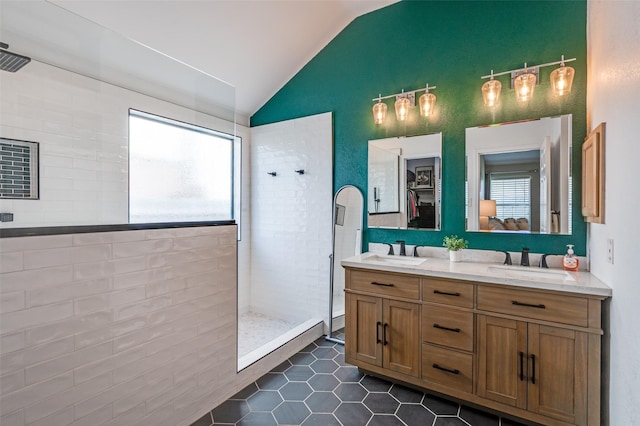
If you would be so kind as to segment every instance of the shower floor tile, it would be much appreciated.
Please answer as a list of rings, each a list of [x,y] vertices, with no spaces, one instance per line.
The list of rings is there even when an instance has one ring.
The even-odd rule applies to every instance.
[[[241,357],[267,343],[295,327],[298,323],[275,318],[262,314],[249,311],[240,315],[238,322],[238,357]]]
[[[354,366],[344,363],[344,349],[341,345],[327,341],[322,337],[217,407],[197,421],[192,426],[252,425],[355,426],[395,425],[404,426],[443,426],[447,425],[474,426],[522,426],[526,424],[507,419],[391,382],[363,374]]]

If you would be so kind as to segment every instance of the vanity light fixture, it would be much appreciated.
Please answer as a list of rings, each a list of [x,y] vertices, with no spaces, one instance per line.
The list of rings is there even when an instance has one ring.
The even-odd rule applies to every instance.
[[[484,83],[482,87],[482,92],[484,104],[485,106],[492,107],[496,106],[499,102],[502,85],[499,81],[494,79],[493,69],[491,71],[490,80]]]
[[[405,92],[404,90],[400,93],[384,96],[379,95],[371,101],[378,102],[372,107],[372,111],[375,125],[383,124],[386,116],[387,106],[383,101],[385,99],[394,98],[396,99],[394,104],[397,121],[405,121],[409,114],[411,108],[415,106],[416,92],[426,91],[419,99],[420,109],[420,115],[424,117],[428,117],[432,115],[435,107],[436,96],[428,91],[437,87],[426,84],[425,88],[417,89]]]
[[[378,98],[377,97],[378,102],[374,105],[372,110],[374,119],[374,123],[377,125],[382,124],[386,118],[387,106],[385,103],[382,103],[382,98],[380,94]]]
[[[413,106],[411,101],[408,95],[405,95],[403,90],[403,93],[396,97],[395,105],[396,119],[399,121],[405,121],[408,115],[410,106]]]
[[[563,96],[568,93],[570,93],[575,72],[574,68],[566,66],[565,63],[564,55],[563,55],[560,63],[560,67],[556,69],[552,72],[550,76],[551,82],[554,92],[556,96]]]
[[[429,117],[433,112],[436,100],[436,96],[429,92],[430,87],[427,83],[424,94],[419,98],[420,111],[420,115],[424,117]],[[435,87],[430,88],[435,88]]]
[[[532,99],[535,87],[538,80],[539,68],[536,67],[529,69],[526,63],[523,71],[517,72],[515,77],[512,77],[512,85],[516,93],[516,100],[519,102],[527,102]]]
[[[481,79],[491,79],[482,85],[482,91],[485,106],[491,107],[496,105],[499,97],[501,85],[494,77],[510,74],[511,78],[511,88],[515,89],[516,95],[516,99],[520,102],[526,102],[532,99],[535,87],[539,82],[539,69],[543,67],[556,65],[560,64],[560,67],[552,72],[550,78],[555,96],[562,96],[570,92],[575,70],[571,67],[566,67],[565,62],[575,61],[577,58],[565,59],[563,54],[560,61],[552,62],[534,66],[528,66],[525,62],[523,68],[497,73],[493,73],[493,69],[490,75],[482,76]]]

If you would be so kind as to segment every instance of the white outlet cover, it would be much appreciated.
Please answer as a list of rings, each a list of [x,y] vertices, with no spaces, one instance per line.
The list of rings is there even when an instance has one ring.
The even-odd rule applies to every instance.
[[[607,246],[607,250],[608,262],[612,264],[614,263],[614,243],[613,239],[608,239],[607,241],[608,245]]]

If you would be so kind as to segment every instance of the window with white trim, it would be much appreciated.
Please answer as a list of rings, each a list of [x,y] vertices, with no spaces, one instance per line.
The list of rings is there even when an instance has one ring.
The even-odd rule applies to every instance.
[[[130,109],[129,121],[129,223],[156,223],[234,220],[234,136],[193,125]]]

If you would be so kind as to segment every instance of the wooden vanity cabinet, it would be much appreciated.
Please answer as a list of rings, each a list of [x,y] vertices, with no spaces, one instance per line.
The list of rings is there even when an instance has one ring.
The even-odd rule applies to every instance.
[[[600,426],[601,346],[601,304],[606,297],[477,282],[346,268],[346,299],[345,360],[366,370],[465,401],[545,425],[567,425]]]
[[[587,383],[587,334],[581,332],[509,319],[483,315],[479,315],[478,380],[477,394],[481,397],[514,407],[523,409],[572,424],[586,425]]]
[[[478,309],[498,313],[506,313],[517,318],[483,315],[478,315],[478,381],[477,394],[482,397],[572,424],[593,424],[587,421],[588,381],[596,381],[599,388],[599,377],[588,377],[589,361],[599,363],[599,350],[595,353],[588,352],[590,334],[584,331],[589,324],[589,300],[585,297],[488,286],[478,286]],[[591,338],[599,343],[599,334],[593,334]],[[600,314],[598,306],[594,306],[596,315]],[[535,318],[546,323],[532,322]],[[592,385],[592,391],[600,391]]]
[[[422,278],[423,301],[421,317],[422,321],[422,378],[426,386],[441,387],[471,394],[473,390],[474,354],[474,314],[472,310],[474,303],[474,285],[467,283],[456,281],[428,278]]]
[[[357,365],[361,362],[393,372],[412,377],[419,377],[420,369],[419,361],[420,357],[420,304],[398,299],[407,297],[417,299],[419,294],[419,278],[385,273],[373,273],[362,271],[347,271],[347,288],[355,289],[356,293],[346,292],[346,315],[348,319],[345,329],[345,340],[350,342],[345,348],[346,361]]]

